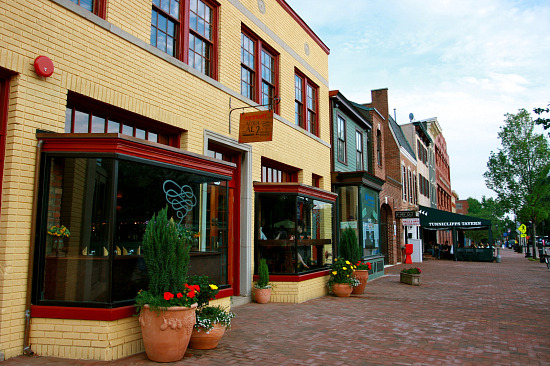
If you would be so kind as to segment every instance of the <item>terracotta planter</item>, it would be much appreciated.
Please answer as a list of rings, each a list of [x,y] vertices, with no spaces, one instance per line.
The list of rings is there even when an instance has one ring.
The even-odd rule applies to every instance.
[[[272,288],[258,289],[260,288],[254,288],[254,297],[256,302],[262,304],[269,303],[270,299]]]
[[[419,286],[420,284],[421,274],[410,274],[400,272],[400,282],[411,285]]]
[[[341,297],[349,297],[351,294],[353,289],[352,286],[346,283],[334,283],[332,286],[332,292],[334,296]]]
[[[212,329],[208,332],[202,329],[193,328],[193,331],[189,343],[189,348],[195,349],[199,349],[203,350],[217,348],[218,344],[225,332],[225,326],[216,323]]]
[[[141,327],[143,341],[147,356],[151,360],[157,362],[173,362],[182,359],[187,349],[193,328],[196,322],[195,313],[197,304],[194,304],[190,307],[170,307],[158,313],[149,309],[149,305],[145,305],[139,316],[139,320]]]
[[[353,287],[352,295],[353,294],[358,295],[363,293],[367,284],[368,278],[368,270],[355,270],[354,273],[355,278],[359,280],[360,284],[357,286]]]

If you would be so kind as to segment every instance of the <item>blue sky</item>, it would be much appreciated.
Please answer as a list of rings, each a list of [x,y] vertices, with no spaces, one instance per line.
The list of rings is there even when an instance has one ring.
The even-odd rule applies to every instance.
[[[390,110],[396,109],[397,123],[402,124],[409,122],[408,116],[412,111],[416,121],[437,116],[447,142],[447,148],[450,158],[452,189],[458,193],[460,199],[494,197],[494,193],[486,188],[483,177],[490,152],[498,149],[500,145],[497,135],[507,113],[516,113],[521,107],[531,111],[536,107],[545,107],[550,101],[550,1],[472,0],[357,0],[344,2],[331,0],[285,0],[330,48],[329,63],[329,82],[331,90],[338,89],[350,100],[362,103],[371,101],[370,94],[371,89],[388,88]]]

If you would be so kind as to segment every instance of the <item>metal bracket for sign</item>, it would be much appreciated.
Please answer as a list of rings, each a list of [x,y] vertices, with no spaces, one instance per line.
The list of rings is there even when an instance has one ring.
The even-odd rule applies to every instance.
[[[231,110],[231,98],[230,96],[229,105],[230,109],[229,114],[229,134],[231,134],[231,114],[234,110],[250,108],[255,108],[260,107],[271,106],[270,110],[273,110],[273,106],[279,103],[280,103],[281,98],[277,96],[273,98],[273,103],[265,104],[261,105],[249,106],[233,108]]]

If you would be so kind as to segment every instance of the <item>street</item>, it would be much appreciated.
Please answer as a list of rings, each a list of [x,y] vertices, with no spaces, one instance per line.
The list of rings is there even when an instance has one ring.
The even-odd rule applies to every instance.
[[[369,282],[363,295],[346,298],[327,296],[299,304],[268,303],[264,305],[250,303],[233,308],[236,314],[231,331],[227,332],[217,349],[205,351],[188,350],[184,359],[172,365],[391,365],[550,365],[550,272],[544,263],[532,261],[509,249],[501,249],[502,263],[456,262],[445,260],[430,260],[413,265],[422,269],[421,286],[409,286],[399,282],[399,270],[412,266],[403,264],[386,268],[386,276]],[[57,358],[20,356],[3,362],[2,366],[44,365],[48,366],[77,365],[153,365],[142,353],[127,358],[111,362],[66,360]]]

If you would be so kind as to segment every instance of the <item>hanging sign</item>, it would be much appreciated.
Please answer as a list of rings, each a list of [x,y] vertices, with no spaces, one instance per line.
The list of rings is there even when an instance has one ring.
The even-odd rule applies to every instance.
[[[240,115],[239,138],[239,143],[272,141],[273,125],[273,111],[260,111],[256,112],[244,113]]]
[[[395,218],[399,219],[410,218],[414,218],[418,217],[418,211],[396,211],[395,214]]]
[[[405,226],[420,226],[420,218],[408,218],[406,219],[402,219],[402,225]]]

